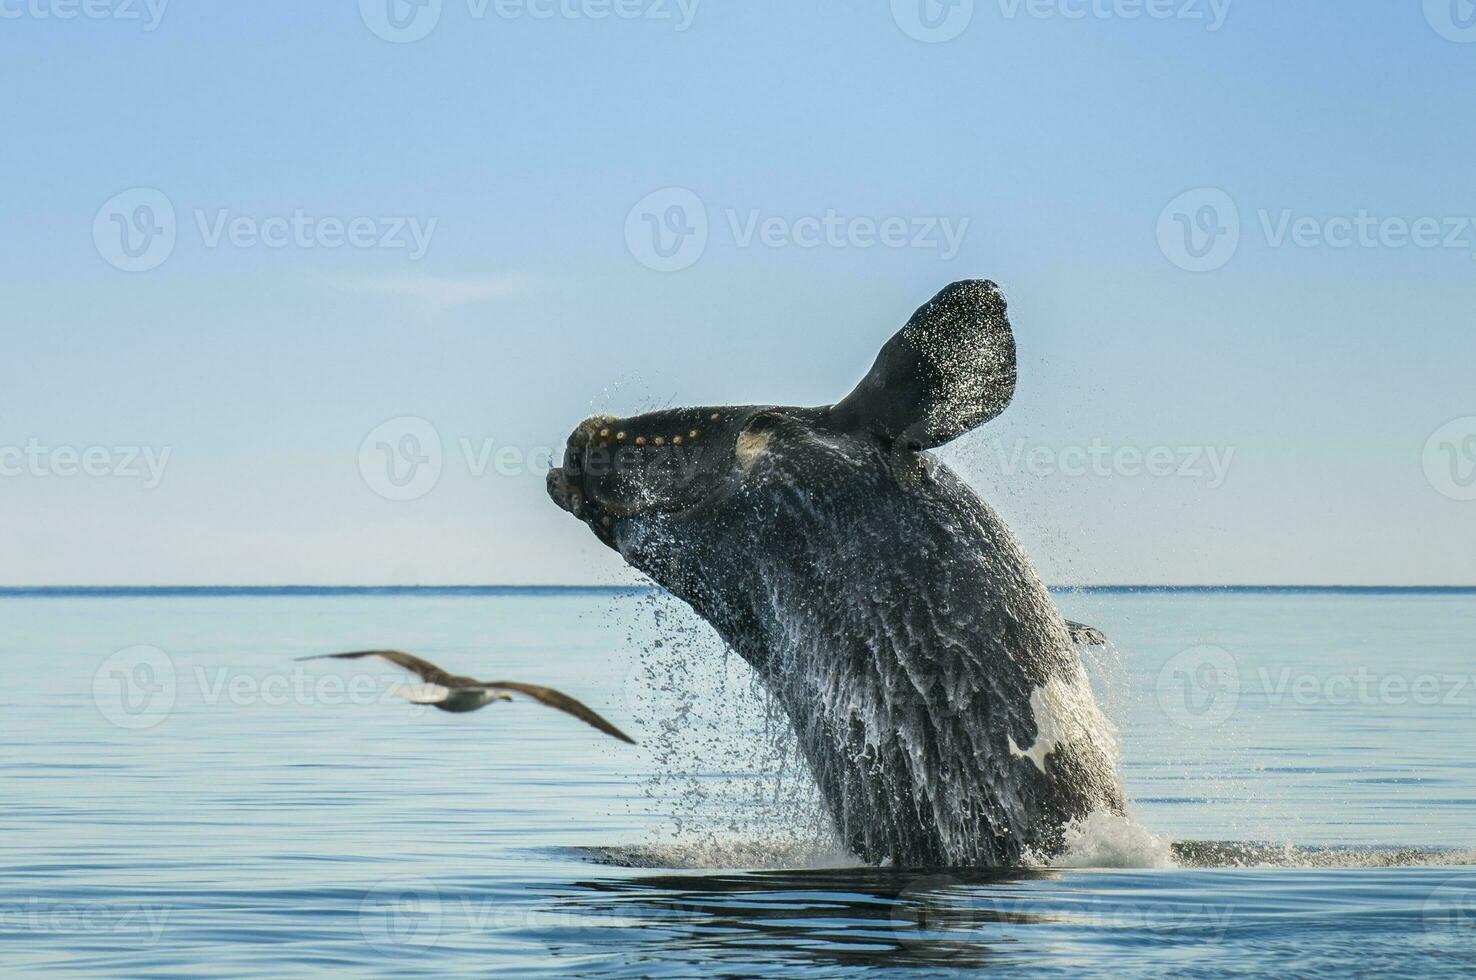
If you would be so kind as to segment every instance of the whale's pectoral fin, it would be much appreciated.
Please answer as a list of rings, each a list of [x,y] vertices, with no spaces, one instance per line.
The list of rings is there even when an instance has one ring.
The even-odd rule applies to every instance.
[[[910,321],[882,349],[870,372],[847,397],[831,408],[827,423],[838,429],[868,431],[903,448],[918,450],[942,445],[998,415],[1010,403],[1016,384],[1016,353],[1004,297],[994,282],[967,279],[950,285],[914,314]]]
[[[1082,644],[1090,646],[1104,646],[1108,643],[1105,635],[1099,630],[1090,626],[1067,620],[1066,625],[1073,643]]]

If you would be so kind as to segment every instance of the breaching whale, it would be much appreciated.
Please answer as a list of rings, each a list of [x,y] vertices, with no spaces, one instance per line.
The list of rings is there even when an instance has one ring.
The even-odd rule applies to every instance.
[[[848,396],[828,407],[701,407],[586,420],[569,436],[563,464],[547,477],[550,496],[635,567],[691,606],[756,672],[788,715],[839,835],[864,860],[901,866],[1006,866],[1047,859],[1062,848],[1066,827],[1097,813],[1123,814],[1114,731],[1097,707],[1072,634],[1014,536],[989,505],[928,451],[996,417],[1010,403],[1016,384],[1016,354],[1003,295],[991,281],[950,284],[884,345],[871,370]],[[1096,632],[1076,626],[1079,640]]]

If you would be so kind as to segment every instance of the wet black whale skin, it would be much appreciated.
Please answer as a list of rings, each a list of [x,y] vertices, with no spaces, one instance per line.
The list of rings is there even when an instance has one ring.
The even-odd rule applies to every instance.
[[[914,867],[1014,865],[1059,851],[1066,823],[1099,811],[1120,813],[1124,807],[1111,750],[1065,622],[1009,529],[972,489],[926,451],[994,417],[1009,403],[1016,382],[1015,351],[1003,297],[991,282],[967,281],[946,288],[889,341],[861,385],[835,406],[816,408],[760,406],[678,409],[626,419],[591,419],[571,436],[564,467],[550,474],[549,493],[636,567],[692,606],[756,670],[788,715],[841,838],[866,861]],[[594,465],[606,450],[627,453],[628,468]],[[1036,705],[1062,701],[1066,704],[1038,721]]]

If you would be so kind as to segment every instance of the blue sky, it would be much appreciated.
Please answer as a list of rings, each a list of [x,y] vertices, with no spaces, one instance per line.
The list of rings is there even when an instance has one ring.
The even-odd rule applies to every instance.
[[[1005,415],[944,452],[1016,529],[1051,582],[1476,584],[1476,183],[1476,30],[1469,0],[1367,5],[1161,0],[997,0],[919,10],[911,0],[817,5],[639,0],[446,0],[420,10],[393,0],[418,41],[384,40],[386,0],[240,5],[93,0],[92,15],[64,18],[69,0],[0,0],[0,76],[5,82],[0,308],[7,366],[0,400],[0,584],[623,582],[620,561],[545,499],[537,457],[587,414],[686,403],[828,403],[846,393],[907,314],[952,279],[992,277],[1008,294],[1022,359],[1020,393]],[[708,234],[662,261],[650,227],[693,229],[704,217]],[[440,460],[403,487],[382,480],[390,459]]]

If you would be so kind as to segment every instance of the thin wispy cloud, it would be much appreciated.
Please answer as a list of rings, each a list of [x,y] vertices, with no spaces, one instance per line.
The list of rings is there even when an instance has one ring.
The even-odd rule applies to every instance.
[[[526,287],[526,280],[517,276],[495,276],[460,278],[441,277],[424,274],[403,274],[394,276],[364,277],[336,281],[336,286],[347,291],[377,295],[404,300],[430,314],[440,314],[462,307],[486,302],[520,292]]]

